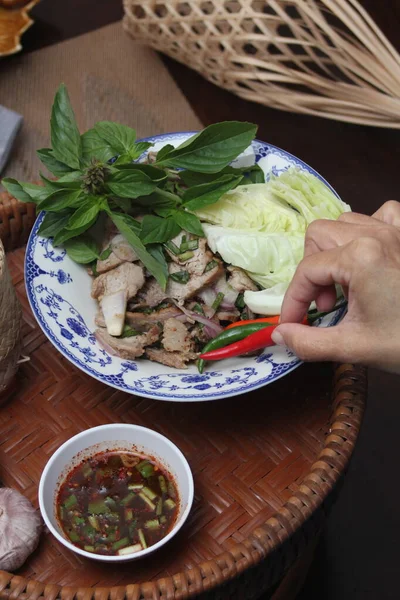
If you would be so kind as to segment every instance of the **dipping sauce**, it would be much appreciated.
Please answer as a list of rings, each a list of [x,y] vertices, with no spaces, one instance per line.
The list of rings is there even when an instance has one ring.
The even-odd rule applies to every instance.
[[[111,451],[97,454],[83,461],[70,472],[61,486],[56,501],[57,515],[65,536],[76,546],[89,552],[106,555],[125,555],[138,552],[158,542],[172,529],[177,517],[179,506],[179,498],[173,478],[150,458],[127,452]]]

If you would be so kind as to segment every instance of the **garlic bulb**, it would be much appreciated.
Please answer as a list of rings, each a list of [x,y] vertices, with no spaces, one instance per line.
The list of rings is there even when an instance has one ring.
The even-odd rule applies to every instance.
[[[0,488],[0,569],[7,571],[13,571],[19,568],[38,545],[42,525],[40,516],[30,503],[28,499],[15,490],[8,488]]]

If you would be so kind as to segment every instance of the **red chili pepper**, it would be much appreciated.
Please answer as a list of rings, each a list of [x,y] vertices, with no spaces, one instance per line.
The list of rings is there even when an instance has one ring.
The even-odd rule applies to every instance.
[[[201,360],[220,360],[242,355],[247,353],[274,345],[274,343],[271,338],[273,332],[277,328],[278,324],[270,327],[266,327],[256,332],[249,335],[245,338],[241,340],[218,349],[212,350],[199,356]],[[308,324],[307,318],[303,318],[303,324]]]
[[[273,325],[273,324],[277,324],[279,323],[280,315],[275,315],[277,316],[265,317],[256,319],[246,320],[240,320],[233,323],[229,325],[225,328],[225,330],[232,329],[232,328],[244,325],[251,324],[265,323]]]

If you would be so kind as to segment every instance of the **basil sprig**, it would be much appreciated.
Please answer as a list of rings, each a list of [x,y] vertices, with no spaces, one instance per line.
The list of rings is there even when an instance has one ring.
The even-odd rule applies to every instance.
[[[193,136],[177,147],[166,145],[157,154],[155,162],[148,164],[135,162],[153,145],[149,142],[136,140],[136,131],[125,125],[103,120],[81,135],[78,128],[66,86],[61,84],[56,93],[51,113],[51,147],[38,150],[38,157],[53,177],[41,175],[42,185],[21,182],[8,178],[2,180],[4,187],[21,202],[34,202],[44,217],[38,233],[45,237],[52,237],[54,246],[64,246],[69,256],[78,263],[88,264],[105,257],[99,251],[94,232],[104,227],[104,214],[109,217],[131,245],[147,269],[165,290],[168,277],[168,269],[163,246],[183,230],[197,236],[204,236],[201,223],[193,212],[218,201],[223,194],[239,185],[263,181],[263,172],[256,166],[238,170],[228,165],[252,143],[257,127],[253,124],[233,121],[213,124]],[[140,222],[133,217],[140,214],[145,215]]]

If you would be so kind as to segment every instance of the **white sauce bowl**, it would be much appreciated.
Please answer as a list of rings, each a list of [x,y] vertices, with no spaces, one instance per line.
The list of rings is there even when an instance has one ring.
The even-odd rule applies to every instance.
[[[58,541],[70,550],[82,556],[104,562],[125,562],[140,559],[165,545],[180,529],[188,517],[192,505],[194,493],[193,477],[188,462],[178,447],[164,436],[150,429],[141,426],[129,424],[110,424],[100,426],[83,431],[64,443],[51,457],[42,473],[39,486],[39,505],[44,520],[48,528]],[[100,452],[113,449],[137,452],[151,457],[174,478],[180,500],[179,511],[175,522],[169,533],[154,545],[133,554],[122,556],[107,556],[88,552],[72,544],[65,536],[60,525],[56,512],[56,501],[59,489],[69,472],[85,459]]]

